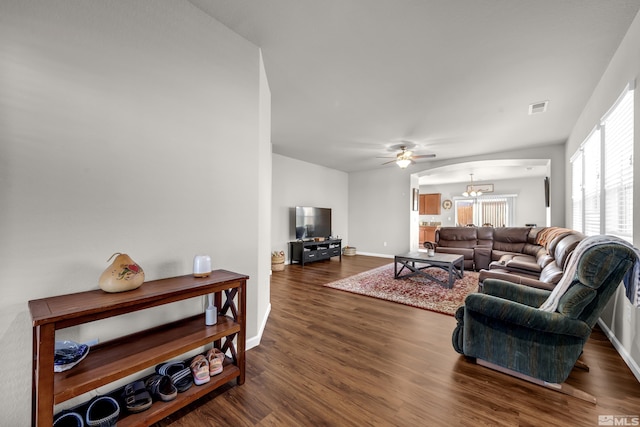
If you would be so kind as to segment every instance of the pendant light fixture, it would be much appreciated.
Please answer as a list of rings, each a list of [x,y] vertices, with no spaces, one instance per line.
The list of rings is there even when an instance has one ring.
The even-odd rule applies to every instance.
[[[473,185],[473,175],[471,172],[470,177],[470,185],[467,186],[467,190],[461,194],[465,197],[476,197],[482,195],[481,191],[475,189]]]

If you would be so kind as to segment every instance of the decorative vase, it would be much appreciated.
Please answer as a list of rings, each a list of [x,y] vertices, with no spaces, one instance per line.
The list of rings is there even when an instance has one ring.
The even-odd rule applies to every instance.
[[[106,292],[113,293],[134,290],[142,285],[145,277],[143,269],[126,254],[119,253],[115,253],[106,261],[108,262],[116,255],[117,255],[113,262],[102,274],[99,279],[99,287]]]

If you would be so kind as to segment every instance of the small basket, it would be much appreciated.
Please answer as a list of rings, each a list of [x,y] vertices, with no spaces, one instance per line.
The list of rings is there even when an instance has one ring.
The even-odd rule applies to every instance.
[[[352,256],[356,255],[356,247],[346,247],[344,248],[343,249],[343,255],[348,256]]]
[[[284,253],[281,252],[276,254],[276,253],[272,254],[271,259],[271,270],[274,271],[283,271],[285,263],[284,265],[285,258]]]

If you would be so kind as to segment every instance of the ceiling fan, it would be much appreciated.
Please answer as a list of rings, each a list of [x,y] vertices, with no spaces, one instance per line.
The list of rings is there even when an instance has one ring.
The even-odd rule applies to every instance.
[[[385,165],[394,162],[401,168],[406,168],[417,159],[428,158],[435,158],[436,154],[415,155],[410,151],[406,145],[401,145],[396,148],[402,151],[394,157],[378,157],[381,158],[391,158],[393,159],[382,164]]]

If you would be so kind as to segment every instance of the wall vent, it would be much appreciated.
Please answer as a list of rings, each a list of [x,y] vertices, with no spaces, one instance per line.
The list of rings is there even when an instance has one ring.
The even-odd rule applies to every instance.
[[[530,104],[529,107],[529,115],[535,114],[542,113],[546,112],[549,100],[545,101],[543,101]]]

